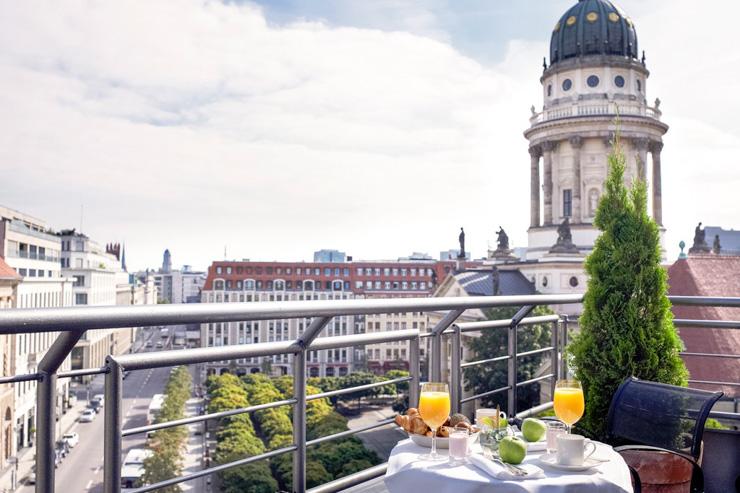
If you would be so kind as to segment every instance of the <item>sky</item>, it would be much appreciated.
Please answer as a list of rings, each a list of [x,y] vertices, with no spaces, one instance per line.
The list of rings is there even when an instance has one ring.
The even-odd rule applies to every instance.
[[[392,259],[419,251],[433,255],[456,246],[460,226],[466,227],[466,245],[476,257],[484,256],[500,225],[508,232],[513,246],[526,246],[529,211],[529,156],[522,132],[528,127],[529,107],[542,105],[539,78],[553,25],[574,0],[380,0],[172,1],[29,0],[0,3],[0,204],[43,218],[53,229],[77,228],[99,242],[124,242],[130,270],[160,266],[163,249],[170,248],[175,266],[189,264],[202,269],[217,259],[310,260],[315,249],[330,248],[345,251],[356,259]],[[696,222],[740,229],[738,190],[740,186],[740,52],[735,35],[740,1],[718,0],[708,9],[695,0],[626,0],[618,4],[634,21],[650,72],[647,100],[662,99],[663,121],[670,125],[662,155],[664,220],[669,260],[677,255],[679,239],[690,243]]]

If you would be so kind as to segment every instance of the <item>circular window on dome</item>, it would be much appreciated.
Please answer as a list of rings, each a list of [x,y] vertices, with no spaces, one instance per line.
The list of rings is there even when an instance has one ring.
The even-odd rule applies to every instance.
[[[595,75],[591,75],[587,78],[587,82],[588,86],[593,88],[598,86],[599,82],[599,77]]]
[[[571,287],[577,287],[579,283],[578,280],[579,279],[575,276],[573,276],[569,279],[569,283]]]
[[[610,21],[615,23],[619,21],[620,17],[619,16],[616,12],[612,12],[610,13],[609,13],[608,17]]]
[[[598,14],[595,12],[589,12],[586,16],[586,18],[588,22],[593,23],[597,21],[598,19]]]
[[[566,21],[566,25],[569,26],[571,26],[575,24],[576,22],[576,17],[574,16],[570,16]]]
[[[614,82],[616,86],[621,88],[624,87],[625,83],[625,79],[620,75],[617,75],[614,80]]]
[[[572,81],[569,79],[565,79],[562,84],[562,89],[565,91],[569,91],[572,87]]]

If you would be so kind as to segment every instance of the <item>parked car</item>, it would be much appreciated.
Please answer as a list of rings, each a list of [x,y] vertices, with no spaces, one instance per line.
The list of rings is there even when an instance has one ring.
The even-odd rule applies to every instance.
[[[158,341],[156,344],[156,348],[163,348],[163,343],[162,341]]]
[[[101,403],[97,400],[92,399],[89,403],[87,407],[87,409],[91,410],[95,413],[99,413],[99,412],[102,408],[102,407]]]
[[[27,484],[34,485],[36,484],[36,466],[34,465],[31,470],[27,478]]]
[[[153,346],[153,344],[151,340],[150,340],[145,343],[145,348],[152,348]]]
[[[97,401],[100,403],[100,407],[103,407],[105,401],[105,397],[104,394],[97,394],[93,396],[93,400]]]
[[[57,440],[55,443],[55,450],[61,459],[65,458],[69,453],[70,451],[70,447],[65,440],[61,439],[63,440]]]
[[[62,440],[63,440],[70,446],[68,447],[74,448],[79,442],[79,437],[78,433],[74,432],[70,432],[72,433],[67,433],[62,436]]]
[[[89,408],[84,410],[80,416],[79,421],[80,422],[84,422],[88,423],[93,421],[96,415],[96,412],[92,409]]]

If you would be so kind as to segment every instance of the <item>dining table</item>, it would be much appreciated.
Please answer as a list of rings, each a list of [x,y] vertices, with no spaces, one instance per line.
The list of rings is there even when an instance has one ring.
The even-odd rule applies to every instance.
[[[481,455],[473,460],[468,459],[463,462],[452,463],[448,460],[429,461],[422,458],[430,449],[414,444],[411,439],[403,439],[393,448],[388,461],[388,466],[384,481],[389,493],[423,492],[428,493],[481,493],[485,492],[512,493],[633,493],[630,471],[622,457],[609,445],[594,441],[596,449],[592,457],[599,463],[586,471],[565,471],[546,464],[541,460],[546,451],[528,452],[521,466],[527,470],[537,472],[526,477],[511,478],[504,474],[501,480],[480,468],[482,449],[478,443],[471,446],[471,454]],[[438,449],[438,453],[445,455],[449,452],[445,449]],[[495,474],[497,466],[492,467]]]

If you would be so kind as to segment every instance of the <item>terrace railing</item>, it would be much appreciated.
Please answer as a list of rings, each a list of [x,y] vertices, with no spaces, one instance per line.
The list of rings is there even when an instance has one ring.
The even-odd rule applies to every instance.
[[[582,295],[533,295],[453,298],[418,298],[242,303],[0,310],[0,333],[13,334],[56,331],[60,334],[39,363],[37,373],[0,378],[0,384],[37,380],[37,492],[54,492],[55,395],[57,379],[105,373],[104,492],[121,492],[122,439],[126,436],[281,406],[292,406],[293,443],[289,446],[204,469],[195,473],[140,487],[134,492],[143,493],[287,453],[293,453],[293,489],[297,492],[306,492],[306,448],[317,444],[388,425],[393,421],[390,417],[364,427],[310,440],[306,436],[306,405],[308,401],[366,390],[394,383],[409,382],[409,402],[412,407],[418,402],[420,379],[420,340],[431,337],[430,379],[442,380],[444,363],[449,362],[449,377],[453,409],[459,410],[463,403],[506,391],[510,414],[522,418],[552,407],[552,401],[517,413],[517,388],[550,379],[553,383],[568,372],[561,353],[568,336],[568,318],[558,315],[527,317],[535,306],[581,303]],[[216,413],[207,414],[136,428],[123,429],[122,400],[123,372],[275,355],[293,354],[293,395],[289,399]],[[59,368],[86,330],[198,323],[285,319],[310,317],[312,321],[296,340],[108,356],[105,367],[59,372]],[[308,351],[362,346],[392,341],[410,341],[409,376],[350,388],[310,395],[306,395],[306,359]],[[335,316],[392,313],[400,312],[446,312],[428,334],[414,329],[317,338]],[[484,330],[508,330],[508,350],[506,355],[472,362],[462,362],[462,334]],[[494,363],[507,360],[508,377],[506,386],[468,397],[462,396],[462,371],[469,367]],[[552,324],[551,346],[526,352],[517,352],[517,332],[534,324]],[[517,381],[517,363],[519,359],[541,353],[550,355],[552,363],[550,373],[529,380]],[[503,306],[521,307],[512,319],[480,322],[456,322],[466,310]],[[337,491],[382,475],[388,465],[381,464],[315,488],[311,492]],[[740,307],[740,298],[706,298],[672,297],[673,304]],[[739,329],[740,321],[675,320],[677,326]],[[450,338],[451,349],[449,361],[443,357],[444,338]],[[716,413],[721,418],[740,419],[736,413]],[[723,385],[740,385],[732,382],[696,382]],[[718,355],[736,358],[740,355]]]

